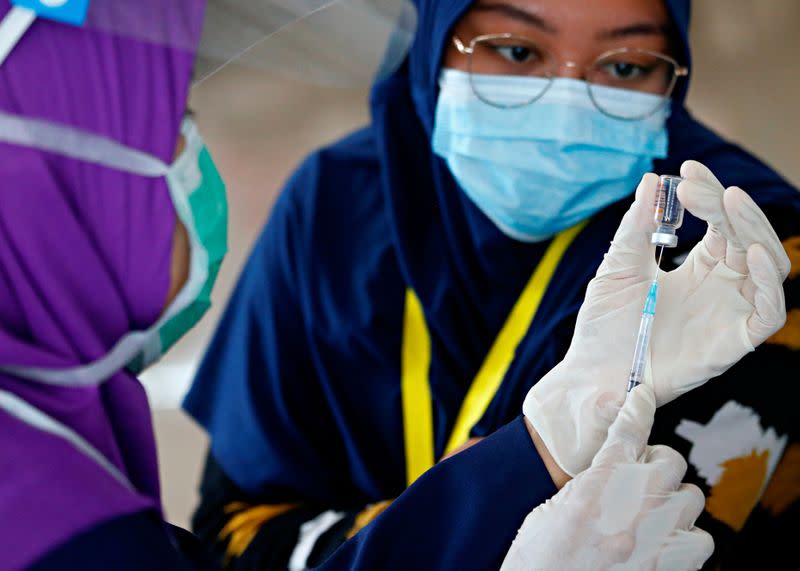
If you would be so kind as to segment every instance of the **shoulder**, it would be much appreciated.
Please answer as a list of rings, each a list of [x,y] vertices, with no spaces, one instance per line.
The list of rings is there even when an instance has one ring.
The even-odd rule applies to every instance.
[[[363,307],[362,297],[376,294],[370,288],[384,289],[387,283],[397,279],[396,250],[389,211],[382,182],[381,164],[372,128],[367,128],[312,153],[297,169],[286,184],[273,208],[268,221],[250,257],[242,279],[250,284],[250,296],[256,303],[266,294],[283,304],[292,299],[314,315],[316,325],[335,308]],[[342,323],[336,315],[331,322]]]
[[[65,439],[30,425],[4,411],[0,411],[0,465],[6,468],[0,486],[0,520],[15,522],[14,526],[6,528],[0,538],[0,550],[4,554],[4,562],[13,568],[24,566],[56,545],[63,543],[82,531],[112,518],[127,514],[158,509],[157,501],[139,494]]]
[[[389,224],[381,181],[381,166],[372,129],[367,127],[309,155],[289,179],[275,205],[261,241],[261,248],[272,248],[266,243],[279,244],[284,251],[289,251],[297,263],[309,262],[320,263],[323,252],[331,260],[340,262],[336,253],[352,258],[377,245],[388,245]]]
[[[343,214],[352,210],[354,204],[377,200],[380,189],[380,164],[373,129],[365,128],[350,135],[337,142],[319,149],[308,156],[289,179],[282,194],[297,208],[304,209],[314,208],[318,204],[322,204]]]

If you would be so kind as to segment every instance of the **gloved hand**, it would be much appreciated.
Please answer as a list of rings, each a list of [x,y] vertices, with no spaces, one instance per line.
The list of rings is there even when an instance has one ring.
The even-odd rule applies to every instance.
[[[789,260],[779,240],[763,213],[743,191],[733,186],[726,191],[702,164],[689,160],[680,171],[686,180],[678,186],[679,198],[687,210],[710,224],[706,235],[677,270],[660,275],[659,297],[654,321],[645,380],[653,389],[658,407],[719,375],[781,328],[786,318],[782,284],[790,268]],[[640,184],[633,204],[623,219],[608,253],[588,288],[586,298],[579,313],[571,345],[563,361],[540,380],[529,392],[522,409],[557,464],[570,476],[585,470],[601,445],[625,393],[645,297],[656,270],[654,249],[649,240],[655,227],[653,220],[657,176],[647,173]]]
[[[714,544],[711,535],[693,526],[704,507],[704,496],[697,486],[681,483],[687,468],[686,462],[678,452],[666,446],[646,446],[652,425],[656,404],[652,389],[642,384],[631,392],[609,430],[605,442],[588,469],[578,475],[549,500],[532,511],[524,521],[501,567],[501,571],[524,571],[557,569],[686,570],[699,568],[713,552]]]

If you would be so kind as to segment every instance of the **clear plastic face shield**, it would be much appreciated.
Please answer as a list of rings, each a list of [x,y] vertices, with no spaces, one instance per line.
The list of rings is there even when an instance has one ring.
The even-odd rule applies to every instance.
[[[195,81],[202,82],[222,67],[232,63],[249,69],[276,72],[308,83],[347,87],[363,86],[389,75],[403,62],[413,40],[417,25],[416,11],[410,0],[280,0],[269,2],[251,0],[215,1],[208,2],[206,22],[200,46]]]
[[[348,86],[365,84],[389,74],[402,62],[412,41],[416,27],[416,10],[409,0],[168,0],[10,0],[12,7],[0,24],[0,66],[28,30],[40,18],[182,50],[198,54],[194,83],[201,82],[226,65],[237,64],[251,68],[287,73],[310,82]]]
[[[0,73],[25,34],[43,20],[105,33],[196,55],[193,82],[196,86],[227,65],[243,66],[254,71],[268,71],[310,83],[347,87],[364,86],[389,75],[402,63],[413,40],[417,22],[415,9],[410,0],[0,0],[11,6],[0,22]],[[0,142],[39,149],[145,176],[163,176],[168,166],[136,150],[122,147],[119,143],[69,125],[6,113],[0,109]]]

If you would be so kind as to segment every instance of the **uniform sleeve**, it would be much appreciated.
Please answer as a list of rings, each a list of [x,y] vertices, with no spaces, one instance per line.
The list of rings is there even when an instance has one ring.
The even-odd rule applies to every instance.
[[[370,525],[341,547],[321,568],[327,570],[364,569],[444,569],[475,570],[498,569],[522,522],[528,513],[555,493],[556,489],[542,461],[536,452],[522,416],[476,445],[439,464],[424,474]]]
[[[62,571],[68,569],[79,569],[85,571],[139,571],[145,569],[152,571],[217,571],[217,567],[212,564],[197,540],[186,531],[171,527],[161,521],[158,513],[151,511],[122,516],[100,524],[78,535],[55,548],[29,567],[29,571]]]

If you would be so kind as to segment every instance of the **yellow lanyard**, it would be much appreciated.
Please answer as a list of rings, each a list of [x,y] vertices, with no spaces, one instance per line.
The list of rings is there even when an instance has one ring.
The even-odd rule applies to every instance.
[[[497,392],[514,358],[517,347],[530,328],[545,292],[565,252],[586,224],[588,220],[562,232],[554,238],[511,311],[479,370],[464,400],[444,454],[452,452],[467,441],[471,430],[481,419]],[[421,303],[414,291],[408,287],[406,291],[401,362],[401,384],[407,485],[411,484],[423,473],[434,465],[434,435],[429,373],[431,358],[431,341]]]

